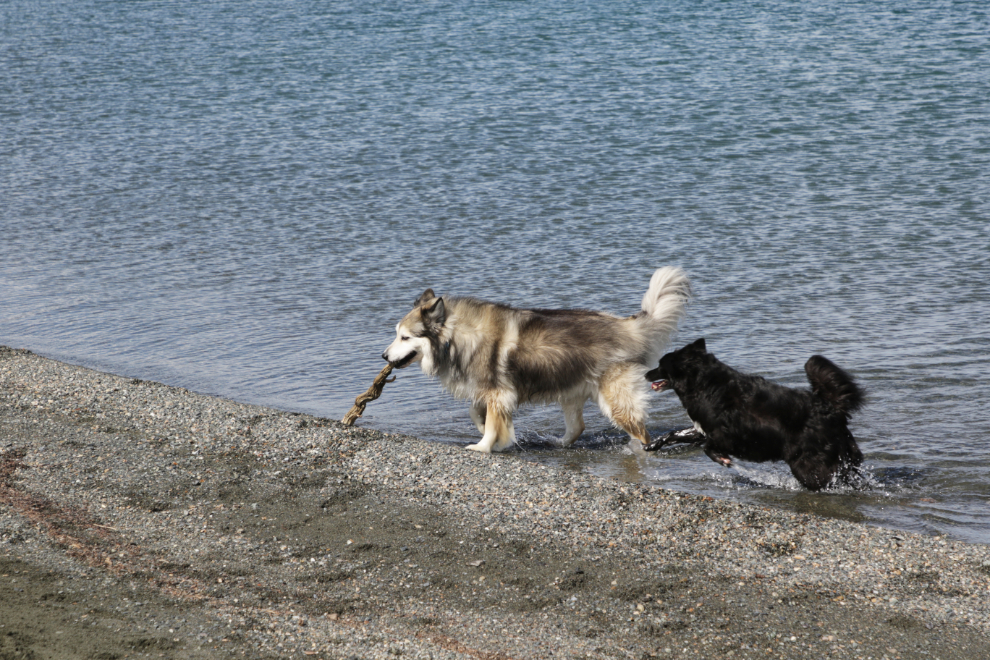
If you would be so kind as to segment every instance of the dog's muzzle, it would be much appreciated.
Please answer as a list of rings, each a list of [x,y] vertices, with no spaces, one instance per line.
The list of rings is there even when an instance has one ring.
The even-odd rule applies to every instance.
[[[384,351],[381,357],[391,364],[393,368],[401,369],[409,365],[413,361],[417,354],[415,351],[400,359],[396,361],[389,360],[389,359]]]
[[[662,366],[658,364],[658,367],[648,371],[645,375],[645,379],[651,382],[651,389],[658,392],[673,388],[667,376],[668,375]]]

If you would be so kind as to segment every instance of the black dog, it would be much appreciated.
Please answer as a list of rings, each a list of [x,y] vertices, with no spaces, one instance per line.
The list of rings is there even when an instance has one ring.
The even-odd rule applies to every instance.
[[[655,391],[673,389],[695,425],[693,430],[669,432],[645,448],[655,450],[673,441],[693,441],[702,443],[705,453],[713,460],[725,466],[732,465],[729,456],[756,462],[786,460],[795,477],[809,490],[821,490],[837,475],[844,480],[851,469],[861,464],[863,457],[847,425],[850,414],[862,405],[863,394],[850,375],[822,356],[812,356],[804,366],[812,391],[787,388],[760,377],[743,374],[726,365],[707,352],[704,338],[663,356],[657,368],[645,374]]]

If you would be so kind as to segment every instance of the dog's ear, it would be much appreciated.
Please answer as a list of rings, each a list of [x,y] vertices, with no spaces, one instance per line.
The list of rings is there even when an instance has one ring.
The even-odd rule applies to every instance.
[[[707,353],[705,340],[704,338],[700,338],[690,345],[692,349],[701,353]]]
[[[436,298],[432,305],[424,305],[421,310],[423,322],[427,325],[439,326],[443,326],[446,319],[446,312],[444,302],[442,298]]]
[[[414,303],[414,307],[417,307],[432,300],[436,298],[436,297],[432,288],[427,288],[416,300]]]

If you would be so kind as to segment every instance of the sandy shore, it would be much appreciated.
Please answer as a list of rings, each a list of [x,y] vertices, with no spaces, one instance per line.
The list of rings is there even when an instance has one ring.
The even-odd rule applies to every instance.
[[[0,347],[0,658],[511,658],[785,657],[790,658],[990,658],[990,548],[621,483],[531,463],[521,451],[487,457],[452,446],[343,426],[334,421],[242,404],[157,384],[104,374]]]

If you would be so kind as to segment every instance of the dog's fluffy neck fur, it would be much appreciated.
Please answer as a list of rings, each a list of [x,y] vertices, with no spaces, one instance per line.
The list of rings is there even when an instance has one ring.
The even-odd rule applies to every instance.
[[[437,377],[447,385],[445,376],[449,375],[455,370],[457,363],[457,357],[464,352],[454,343],[454,336],[460,320],[458,312],[458,308],[462,305],[465,299],[446,296],[441,297],[447,310],[447,317],[439,333],[426,335],[430,342],[432,350],[424,354],[421,363],[421,368],[424,373],[432,377]]]
[[[485,341],[485,334],[471,331],[478,329],[469,326],[488,324],[495,310],[508,311],[514,308],[498,303],[492,303],[469,297],[458,297],[443,295],[443,299],[447,314],[444,324],[437,334],[427,334],[432,350],[424,354],[421,363],[422,372],[437,379],[457,398],[471,399],[481,384],[474,382],[469,367],[476,355],[490,352],[491,342]],[[499,352],[501,361],[512,346],[511,338],[503,336]],[[479,323],[469,323],[471,318],[480,319]]]

